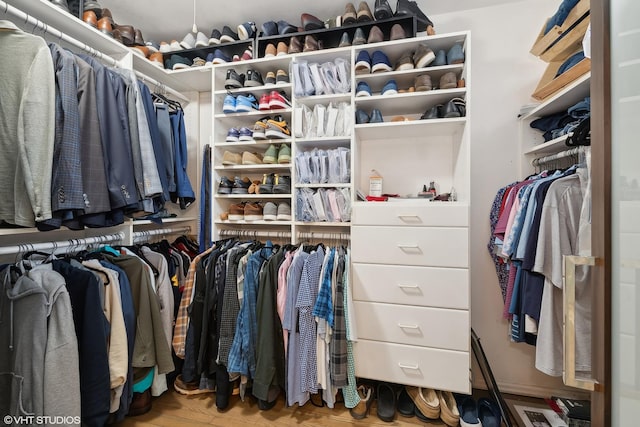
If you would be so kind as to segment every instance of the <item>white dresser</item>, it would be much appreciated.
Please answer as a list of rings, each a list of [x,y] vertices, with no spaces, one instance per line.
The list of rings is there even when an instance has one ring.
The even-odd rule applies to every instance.
[[[470,311],[469,268],[469,208],[465,203],[414,201],[394,203],[356,203],[353,210],[352,223],[352,285],[358,341],[355,345],[356,375],[360,377],[398,383],[466,393],[470,393]]]

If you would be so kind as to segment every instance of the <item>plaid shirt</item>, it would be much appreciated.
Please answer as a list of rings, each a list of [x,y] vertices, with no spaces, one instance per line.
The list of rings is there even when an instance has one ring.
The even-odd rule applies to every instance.
[[[195,279],[196,267],[202,258],[208,256],[215,246],[211,247],[211,248],[195,257],[192,261],[189,268],[185,285],[176,319],[172,344],[174,350],[177,356],[184,359],[185,355],[185,348],[186,336],[189,323],[189,319],[188,308],[191,302],[195,285]]]
[[[334,324],[334,319],[332,299],[332,279],[334,261],[335,249],[332,248],[328,250],[326,263],[326,267],[323,271],[323,274],[321,278],[319,292],[314,305],[312,314],[318,318],[325,319],[330,327],[333,328]]]

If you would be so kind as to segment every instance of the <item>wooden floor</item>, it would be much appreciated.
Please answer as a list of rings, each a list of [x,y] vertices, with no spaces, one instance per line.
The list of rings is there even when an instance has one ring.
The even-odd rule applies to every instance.
[[[275,408],[262,412],[253,398],[247,398],[243,403],[238,396],[233,396],[229,409],[223,412],[218,411],[215,404],[215,395],[183,396],[171,390],[154,399],[151,411],[143,415],[135,417],[129,417],[117,426],[209,426],[232,427],[261,426],[315,426],[326,427],[355,425],[366,426],[412,426],[421,425],[446,426],[440,420],[429,423],[423,423],[415,417],[408,418],[397,415],[395,421],[391,423],[381,421],[377,416],[374,402],[368,417],[362,420],[357,420],[351,417],[349,410],[345,408],[343,403],[338,403],[334,409],[314,406],[310,402],[303,406],[285,407],[283,397],[279,398]]]

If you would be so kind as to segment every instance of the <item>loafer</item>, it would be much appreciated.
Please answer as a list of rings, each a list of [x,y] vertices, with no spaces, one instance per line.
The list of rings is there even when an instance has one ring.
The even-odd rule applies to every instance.
[[[459,426],[460,414],[454,397],[452,393],[447,391],[437,391],[438,398],[440,403],[440,417],[444,423],[451,427]]]
[[[111,23],[109,19],[103,17],[98,21],[97,26],[98,30],[99,30],[104,34],[109,35],[107,36],[113,37],[113,28]]]
[[[277,52],[277,48],[276,47],[273,43],[270,43],[266,45],[264,57],[271,57],[276,56]]]
[[[355,31],[352,43],[354,45],[361,45],[366,43],[367,42],[367,38],[366,38],[363,30],[359,27],[355,30]]]
[[[434,66],[443,66],[447,65],[447,60],[446,53],[443,49],[439,49],[441,50],[438,50],[435,56],[435,58],[431,65]]]
[[[264,23],[263,23],[261,27],[262,35],[264,37],[272,36],[274,35],[278,35],[278,26],[276,22],[274,21],[268,21]]]
[[[384,122],[384,120],[380,110],[378,109],[373,109],[371,115],[369,123],[380,123]]]
[[[393,16],[393,12],[387,0],[375,0],[374,9],[374,15],[376,20],[379,20],[391,18]]]
[[[325,23],[315,16],[304,12],[301,16],[301,24],[305,31],[309,31],[321,29],[325,28]]]
[[[364,124],[369,123],[370,119],[369,115],[363,110],[359,109],[357,109],[355,113],[356,124]]]
[[[387,56],[384,52],[378,50],[373,52],[372,57],[372,63],[371,72],[373,73],[380,72],[393,71],[389,60]]]
[[[454,72],[448,72],[444,74],[443,74],[440,79],[439,89],[449,89],[456,88],[457,86],[457,80],[456,76]]]
[[[413,56],[414,64],[416,68],[420,68],[428,66],[435,59],[435,55],[431,49],[427,46],[421,43],[416,49]]]
[[[414,403],[404,387],[403,387],[401,391],[398,396],[397,403],[397,409],[399,414],[405,417],[414,417],[416,408]]]
[[[298,32],[298,28],[287,22],[283,20],[281,20],[277,22],[278,32],[278,34],[282,35],[291,33],[295,33]]]
[[[346,47],[351,46],[351,40],[349,35],[346,31],[342,34],[338,47]]]
[[[356,23],[357,19],[357,13],[355,7],[353,3],[350,2],[345,5],[345,11],[343,15],[342,16],[342,21],[343,25],[348,25]]]
[[[391,422],[395,419],[396,397],[396,393],[390,385],[386,383],[380,383],[377,388],[377,414],[379,419],[386,422]]]
[[[371,27],[367,41],[367,43],[376,43],[384,41],[384,35],[381,29],[376,25],[375,25]]]
[[[366,1],[360,1],[357,13],[356,21],[360,23],[369,22],[373,21],[373,15]]]
[[[422,75],[417,76],[414,81],[415,90],[418,91],[428,91],[432,90],[432,83],[430,75],[426,74],[422,74]]]
[[[290,54],[299,53],[303,51],[303,46],[299,38],[294,36],[295,37],[291,37],[288,48],[288,53]]]
[[[464,62],[464,54],[463,49],[461,44],[458,43],[453,46],[450,49],[447,53],[447,64],[451,65],[452,64],[458,64]]]
[[[405,51],[400,57],[396,63],[395,66],[395,71],[397,71],[410,70],[415,68],[414,65],[411,51]]]
[[[89,25],[95,28],[97,28],[97,23],[98,21],[97,16],[95,12],[91,10],[87,11],[84,11],[83,16],[83,21]]]
[[[359,51],[356,61],[355,68],[355,74],[367,74],[371,72],[371,58],[367,51]]]
[[[145,46],[145,44],[146,44],[142,35],[141,30],[137,29],[134,32],[134,44],[138,46]]]
[[[407,37],[406,33],[403,27],[399,24],[394,24],[391,29],[390,34],[390,39],[391,41],[396,40],[403,39]]]
[[[425,111],[420,118],[421,119],[427,119],[425,120],[434,119],[438,119],[443,117],[443,109],[444,107],[441,103],[430,108]]]
[[[307,52],[319,50],[319,44],[317,40],[314,36],[310,35],[306,35],[303,48],[303,52]]]
[[[276,53],[276,56],[286,55],[288,52],[288,47],[286,43],[281,41],[282,42],[278,42]]]

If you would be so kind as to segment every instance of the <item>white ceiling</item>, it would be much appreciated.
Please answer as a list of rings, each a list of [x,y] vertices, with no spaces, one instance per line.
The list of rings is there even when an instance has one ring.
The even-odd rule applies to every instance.
[[[209,36],[213,27],[222,30],[223,25],[228,25],[235,31],[238,24],[248,21],[255,21],[259,28],[262,23],[270,20],[277,21],[283,19],[294,25],[300,25],[300,13],[310,13],[323,20],[331,16],[341,15],[347,2],[343,0],[302,1],[291,0],[98,0],[102,6],[110,9],[116,23],[132,25],[142,31],[145,40],[166,41],[173,39],[181,40],[192,28],[194,13],[194,1],[196,12],[196,24],[199,30]],[[437,31],[437,20],[430,17],[442,14],[512,2],[517,0],[416,0],[419,7],[433,22]],[[396,7],[396,0],[389,0],[393,11]],[[373,10],[374,0],[368,0],[369,7]],[[357,7],[360,0],[351,0]]]

